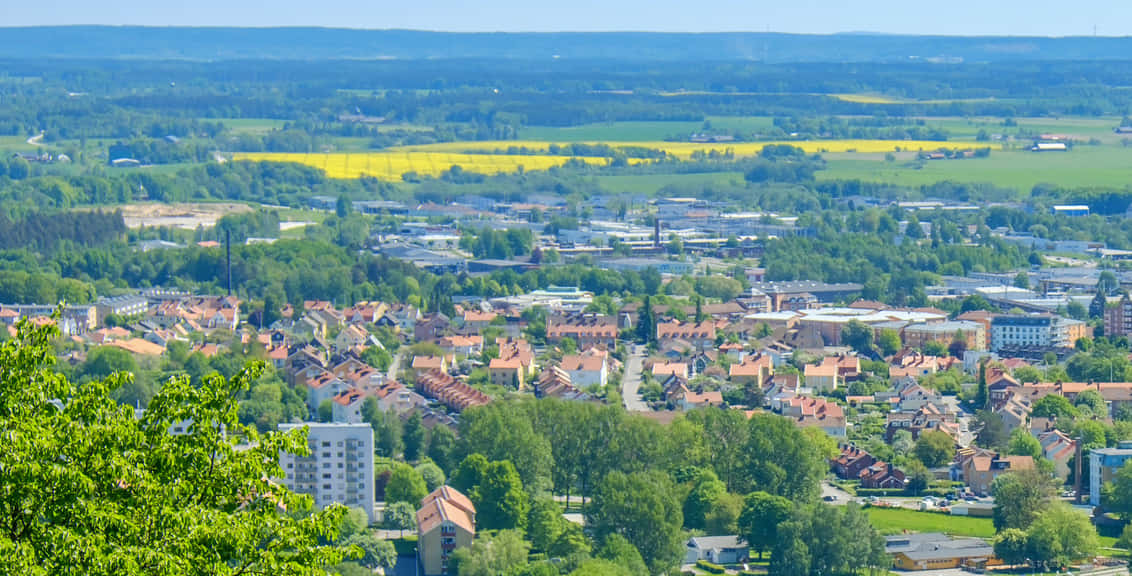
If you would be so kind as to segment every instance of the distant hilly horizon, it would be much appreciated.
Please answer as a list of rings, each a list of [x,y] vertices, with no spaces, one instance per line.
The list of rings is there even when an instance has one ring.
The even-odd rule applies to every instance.
[[[452,59],[501,59],[530,61],[559,59],[643,61],[743,61],[777,63],[822,62],[919,62],[936,63],[1074,60],[1132,60],[1132,37],[946,36],[907,35],[866,32],[843,32],[831,34],[803,34],[764,32],[450,32],[421,30],[300,27],[41,26],[37,27],[0,27],[0,59],[98,59],[213,60]]]

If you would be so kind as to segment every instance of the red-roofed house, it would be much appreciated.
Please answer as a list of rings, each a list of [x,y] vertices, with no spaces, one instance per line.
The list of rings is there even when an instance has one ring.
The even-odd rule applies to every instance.
[[[658,343],[662,344],[668,341],[677,340],[689,342],[698,349],[702,350],[714,348],[716,335],[716,323],[709,320],[699,323],[685,323],[677,321],[658,323],[656,327]]]
[[[476,533],[475,522],[476,510],[471,501],[460,492],[448,486],[442,486],[421,500],[421,505],[416,514],[418,538],[417,547],[421,573],[427,576],[445,576],[449,575],[449,560],[452,553],[457,549],[471,546]]]
[[[794,420],[795,424],[801,427],[819,427],[832,437],[844,437],[846,433],[846,422],[844,411],[841,406],[821,398],[795,396],[795,397],[777,400],[778,409],[784,417]]]

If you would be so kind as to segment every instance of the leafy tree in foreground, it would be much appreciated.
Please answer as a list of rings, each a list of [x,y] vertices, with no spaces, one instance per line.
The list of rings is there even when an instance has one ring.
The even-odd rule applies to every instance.
[[[293,494],[269,479],[284,475],[278,464],[279,451],[307,454],[305,432],[260,434],[239,422],[236,398],[262,373],[262,365],[252,364],[229,380],[213,374],[194,387],[187,378],[173,378],[164,385],[141,418],[135,417],[133,408],[115,403],[110,393],[130,380],[129,374],[117,374],[79,386],[52,371],[54,326],[34,328],[24,324],[18,337],[0,345],[0,431],[4,436],[4,449],[0,451],[0,573],[34,575],[61,574],[116,575],[149,574],[229,575],[244,574],[298,575],[335,565],[343,559],[345,548],[318,545],[321,537],[336,539],[339,522],[346,510],[338,506],[312,513],[309,498]],[[172,424],[192,420],[193,424],[186,435],[169,435]],[[237,451],[235,438],[244,436],[252,447]]]

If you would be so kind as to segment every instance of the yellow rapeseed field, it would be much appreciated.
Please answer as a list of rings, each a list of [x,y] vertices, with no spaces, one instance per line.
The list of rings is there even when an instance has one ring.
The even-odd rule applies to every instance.
[[[536,155],[469,154],[446,152],[400,151],[361,153],[237,153],[232,156],[235,161],[293,162],[321,169],[331,178],[349,179],[367,176],[389,181],[401,181],[404,174],[415,173],[420,176],[437,177],[454,166],[460,166],[464,171],[488,175],[517,172],[520,168],[529,171],[537,171],[563,165],[572,158],[564,156]],[[592,164],[608,164],[609,160],[602,158],[583,158],[585,162]]]
[[[321,169],[331,178],[356,178],[368,176],[388,181],[401,181],[408,172],[424,177],[436,177],[457,165],[468,172],[490,175],[516,172],[521,168],[526,171],[539,171],[562,165],[575,158],[592,165],[608,165],[610,158],[576,157],[548,154],[551,146],[563,144],[540,141],[481,141],[477,142],[452,142],[396,148],[379,152],[359,153],[236,153],[231,158],[236,161],[294,162]],[[801,148],[808,154],[831,152],[883,153],[898,151],[936,150],[942,147],[970,147],[972,143],[927,141],[863,140],[820,140],[811,141],[705,143],[650,141],[605,143],[616,148],[629,147],[659,150],[676,159],[687,160],[697,152],[709,153],[713,151],[739,157],[756,156],[768,144],[787,144]],[[543,154],[515,155],[495,153],[513,147],[523,147]],[[631,157],[629,163],[636,164],[649,161]]]

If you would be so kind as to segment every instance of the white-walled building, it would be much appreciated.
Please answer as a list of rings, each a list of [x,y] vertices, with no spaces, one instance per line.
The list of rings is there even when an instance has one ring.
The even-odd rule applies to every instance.
[[[284,484],[293,492],[312,495],[316,507],[321,508],[337,503],[364,509],[372,522],[374,521],[374,440],[372,427],[368,424],[324,423],[304,423],[300,424],[280,424],[279,429],[285,432],[305,426],[309,427],[308,440],[310,455],[306,457],[299,457],[285,452],[280,454],[280,465],[284,472]]]

